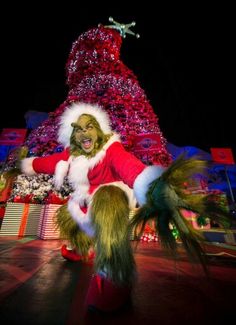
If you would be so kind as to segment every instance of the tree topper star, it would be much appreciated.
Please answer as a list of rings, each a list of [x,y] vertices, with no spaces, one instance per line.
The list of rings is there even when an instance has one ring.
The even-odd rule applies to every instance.
[[[132,27],[136,25],[136,21],[135,23],[134,21],[128,24],[123,24],[119,23],[116,21],[111,17],[109,17],[109,21],[114,24],[110,25],[106,25],[105,27],[112,28],[118,30],[121,36],[124,38],[126,37],[126,34],[130,34],[136,36],[136,38],[139,38],[140,36],[139,34],[135,34],[131,29],[130,31],[130,27]]]

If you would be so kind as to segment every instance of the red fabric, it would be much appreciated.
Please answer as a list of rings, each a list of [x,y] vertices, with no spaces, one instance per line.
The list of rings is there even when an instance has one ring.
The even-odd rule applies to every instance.
[[[61,204],[61,205],[66,203],[68,200],[68,198],[65,198],[65,199],[58,196],[54,193],[52,192],[51,191],[45,199],[44,202],[47,204]]]
[[[0,209],[0,218],[3,218],[5,214],[5,207],[1,206]]]
[[[107,150],[104,159],[88,172],[88,179],[91,187],[89,192],[91,193],[99,186],[103,184],[115,182],[122,181],[132,188],[136,177],[147,167],[133,155],[125,150],[122,144],[118,142],[113,142]],[[69,153],[67,149],[65,151],[51,155],[51,156],[35,158],[33,162],[33,168],[37,173],[41,173],[54,174],[56,165],[60,160],[65,160],[65,161],[69,159]],[[79,169],[77,173],[81,172]]]
[[[35,202],[33,195],[34,194],[28,194],[22,197],[23,196],[16,196],[13,198],[13,202],[16,203],[37,203],[37,199]]]
[[[139,174],[145,169],[146,165],[145,165],[133,155],[125,150],[121,143],[115,142],[109,147],[103,160],[88,173],[88,178],[91,186],[90,193],[91,193],[100,185],[113,182],[122,181],[126,184],[131,188],[133,188],[134,181]]]
[[[85,302],[85,309],[96,309],[105,312],[111,312],[115,311],[119,309],[127,303],[130,297],[131,291],[131,287],[127,286],[117,286],[109,280],[101,277],[97,274],[92,277],[87,294]]]
[[[35,172],[39,173],[54,174],[56,165],[60,160],[63,160],[67,161],[69,157],[69,151],[68,149],[58,153],[57,153],[47,156],[42,157],[38,157],[33,160],[33,166],[32,166]]]

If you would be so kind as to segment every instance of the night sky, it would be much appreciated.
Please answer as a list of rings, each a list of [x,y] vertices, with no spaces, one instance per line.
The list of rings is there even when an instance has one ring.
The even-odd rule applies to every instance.
[[[235,75],[233,67],[235,66],[233,20],[231,16],[233,12],[232,8],[201,5],[184,6],[161,8],[159,4],[149,6],[147,1],[129,10],[119,2],[112,3],[109,8],[97,3],[95,8],[91,2],[80,7],[77,2],[69,1],[65,4],[50,8],[37,1],[30,5],[16,5],[6,9],[4,15],[7,22],[2,28],[2,48],[3,59],[1,67],[2,73],[2,111],[1,128],[22,128],[26,127],[24,114],[31,109],[46,112],[54,111],[66,98],[67,92],[65,66],[72,44],[81,33],[100,24],[109,24],[108,17],[112,16],[115,20],[124,23],[136,21],[136,25],[132,30],[141,35],[140,40],[128,35],[123,41],[121,52],[121,59],[136,75],[159,119],[159,125],[167,141],[178,146],[194,146],[207,151],[212,147],[232,147],[236,157],[235,125],[235,119],[232,114],[235,109],[233,86]],[[68,4],[72,3],[77,3],[76,7]]]

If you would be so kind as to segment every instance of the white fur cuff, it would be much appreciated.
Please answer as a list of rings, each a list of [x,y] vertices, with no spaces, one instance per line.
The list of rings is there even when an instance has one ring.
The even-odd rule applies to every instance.
[[[153,166],[149,166],[144,169],[137,177],[134,183],[134,193],[139,205],[142,205],[146,203],[146,195],[148,191],[151,181],[152,183],[155,179],[159,178],[166,169],[165,167],[154,165]]]
[[[31,157],[29,158],[24,158],[21,162],[21,172],[26,175],[28,176],[32,176],[37,174],[36,173],[33,168],[33,161],[35,158],[36,157]]]
[[[91,217],[88,210],[87,214],[85,214],[80,208],[79,204],[77,203],[72,199],[71,198],[68,202],[68,209],[73,219],[79,226],[81,230],[85,232],[88,236],[93,237],[94,235],[94,230],[91,221]]]
[[[69,162],[67,161],[62,160],[58,162],[55,169],[55,174],[53,179],[56,189],[60,189],[64,181],[64,179],[68,172],[69,166]]]

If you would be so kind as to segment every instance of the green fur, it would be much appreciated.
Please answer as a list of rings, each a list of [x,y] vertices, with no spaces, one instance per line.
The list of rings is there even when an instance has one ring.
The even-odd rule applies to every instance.
[[[205,256],[200,242],[204,241],[204,237],[199,232],[194,229],[181,213],[182,209],[190,210],[217,222],[225,227],[229,227],[232,216],[220,206],[212,195],[197,195],[186,192],[183,184],[196,174],[205,173],[207,166],[206,162],[196,158],[185,159],[182,155],[163,173],[161,177],[152,182],[147,194],[147,203],[141,207],[131,222],[131,227],[137,228],[141,223],[141,232],[147,221],[154,217],[156,220],[157,231],[161,240],[161,244],[171,252],[176,257],[177,245],[169,227],[170,223],[174,224],[179,233],[180,238],[191,260],[200,261],[206,273],[207,271]]]
[[[166,182],[174,187],[175,187],[176,191],[183,188],[183,183],[185,182],[189,182],[190,178],[199,173],[202,174],[206,173],[207,163],[207,162],[196,157],[187,158],[186,159],[184,155],[180,155],[178,159],[176,159],[162,175],[161,178]]]
[[[128,219],[129,213],[128,199],[125,193],[118,187],[110,185],[101,187],[94,195],[92,205],[92,219],[94,224],[96,243],[95,242],[96,254],[95,267],[96,271],[105,271],[110,279],[116,284],[124,285],[131,284],[134,277],[135,264],[129,237]]]
[[[86,256],[90,247],[93,246],[93,239],[89,237],[83,232],[79,229],[79,227],[76,223],[72,218],[67,208],[67,204],[66,204],[59,208],[55,217],[55,223],[60,231],[60,234],[61,238],[65,238],[70,241],[73,247],[76,247],[81,255]]]
[[[83,114],[80,116],[87,116],[90,118],[93,125],[96,128],[98,137],[97,144],[96,142],[95,147],[91,152],[87,153],[82,149],[80,145],[76,142],[75,137],[76,128],[78,127],[77,123],[72,123],[73,129],[70,139],[70,154],[77,157],[81,155],[83,155],[89,158],[91,158],[95,156],[102,148],[107,141],[108,141],[111,136],[112,135],[105,135],[101,129],[99,124],[95,118],[91,115],[87,114]]]

